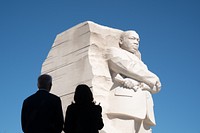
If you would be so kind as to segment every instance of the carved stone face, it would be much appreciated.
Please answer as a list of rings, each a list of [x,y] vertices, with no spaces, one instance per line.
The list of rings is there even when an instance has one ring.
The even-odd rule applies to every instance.
[[[134,31],[128,31],[124,32],[121,38],[120,46],[121,48],[130,52],[133,53],[136,51],[138,51],[139,45],[139,40],[140,42],[139,35]]]

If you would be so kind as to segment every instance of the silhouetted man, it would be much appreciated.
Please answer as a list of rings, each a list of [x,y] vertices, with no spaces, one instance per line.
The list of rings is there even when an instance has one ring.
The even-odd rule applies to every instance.
[[[64,121],[63,116],[62,110],[61,101],[59,97],[48,92],[51,90],[52,82],[52,78],[50,75],[44,74],[38,77],[38,86],[39,90],[34,94],[25,99],[23,103],[21,115],[21,119],[22,129],[24,133],[61,133],[63,126]]]

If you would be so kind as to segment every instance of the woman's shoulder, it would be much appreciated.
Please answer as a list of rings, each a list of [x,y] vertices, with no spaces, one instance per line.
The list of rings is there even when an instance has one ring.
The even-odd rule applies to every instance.
[[[76,108],[76,104],[74,103],[70,103],[72,104],[68,105],[67,109],[70,110],[75,109]]]
[[[95,111],[96,109],[98,112],[102,112],[102,107],[100,105],[96,105],[94,104]]]

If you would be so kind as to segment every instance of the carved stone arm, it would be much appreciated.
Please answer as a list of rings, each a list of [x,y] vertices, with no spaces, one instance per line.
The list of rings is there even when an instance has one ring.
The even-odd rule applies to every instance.
[[[114,49],[110,49],[110,55],[112,55],[113,56],[109,56],[108,61],[109,68],[116,73],[118,73],[126,76],[127,77],[131,78],[140,82],[142,82],[146,84],[153,90],[153,88],[157,87],[155,90],[159,91],[161,86],[159,79],[155,74],[148,70],[148,69],[145,64],[141,61],[137,59],[131,59],[123,55],[126,54],[121,52],[115,48]],[[159,86],[155,85],[157,84],[160,84]]]

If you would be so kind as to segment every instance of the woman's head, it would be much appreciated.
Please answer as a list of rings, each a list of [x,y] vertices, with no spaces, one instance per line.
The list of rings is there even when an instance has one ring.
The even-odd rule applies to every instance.
[[[83,84],[81,84],[77,86],[75,92],[74,99],[75,103],[89,103],[93,102],[94,98],[93,100],[93,95],[90,89],[87,85]]]

